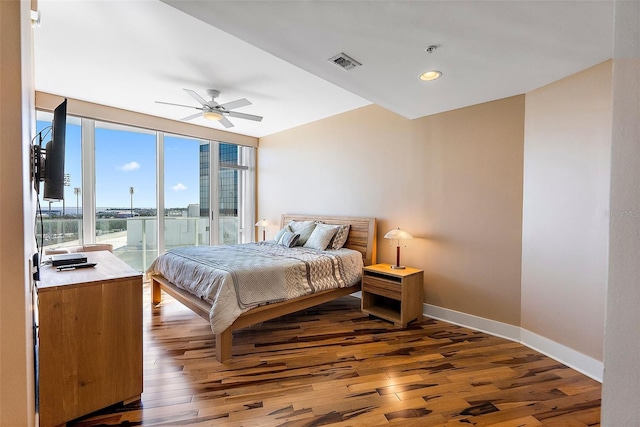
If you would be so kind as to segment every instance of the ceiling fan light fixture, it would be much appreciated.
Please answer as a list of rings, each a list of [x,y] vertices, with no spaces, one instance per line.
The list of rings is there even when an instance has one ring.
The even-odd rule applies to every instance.
[[[442,72],[435,70],[430,70],[423,73],[419,76],[420,79],[424,81],[430,81],[438,79],[442,74]]]
[[[202,116],[206,119],[214,121],[218,121],[222,119],[223,117],[223,115],[218,112],[212,111],[204,111],[202,114]]]

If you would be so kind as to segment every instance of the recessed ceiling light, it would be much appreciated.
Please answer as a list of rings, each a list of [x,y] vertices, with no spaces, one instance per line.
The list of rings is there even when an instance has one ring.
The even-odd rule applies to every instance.
[[[439,78],[442,74],[440,71],[435,70],[432,70],[425,72],[419,76],[420,79],[426,81],[431,81]]]

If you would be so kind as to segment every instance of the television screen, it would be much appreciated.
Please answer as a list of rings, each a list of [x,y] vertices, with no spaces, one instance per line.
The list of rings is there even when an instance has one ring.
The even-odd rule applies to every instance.
[[[66,123],[67,109],[67,100],[65,99],[54,111],[52,126],[52,140],[46,144],[44,171],[44,185],[43,200],[62,200],[64,197],[64,174],[65,152]]]

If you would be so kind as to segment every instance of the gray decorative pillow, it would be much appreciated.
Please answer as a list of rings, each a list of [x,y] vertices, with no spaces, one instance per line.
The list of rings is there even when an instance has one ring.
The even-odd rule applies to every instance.
[[[299,246],[303,246],[311,235],[317,224],[313,221],[291,221],[288,225],[292,232],[300,234],[300,237],[295,245]]]
[[[311,248],[321,250],[325,250],[329,244],[331,240],[337,232],[340,226],[317,223],[311,235],[303,246],[306,248]]]
[[[280,239],[285,232],[290,232],[292,231],[288,225],[287,225],[276,234],[274,238],[275,242],[278,243]]]
[[[342,225],[332,239],[328,245],[327,249],[335,250],[339,249],[343,247],[347,240],[350,228],[350,225]]]
[[[285,231],[281,236],[277,242],[280,245],[288,247],[292,247],[295,246],[300,236],[299,234],[288,231]]]

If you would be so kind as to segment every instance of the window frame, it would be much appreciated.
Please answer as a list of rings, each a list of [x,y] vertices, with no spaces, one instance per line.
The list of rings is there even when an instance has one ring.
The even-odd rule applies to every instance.
[[[82,198],[83,211],[81,244],[91,244],[96,242],[96,160],[95,151],[96,123],[106,123],[116,127],[137,129],[145,133],[150,132],[155,133],[156,139],[156,204],[157,228],[156,233],[158,253],[163,253],[165,249],[164,234],[164,215],[159,214],[165,210],[164,189],[165,182],[164,169],[164,135],[168,135],[207,141],[209,145],[209,187],[210,213],[209,241],[211,246],[219,244],[219,213],[210,206],[219,201],[218,187],[220,170],[226,168],[238,170],[238,243],[244,243],[254,241],[253,225],[255,214],[255,166],[257,139],[192,125],[188,132],[182,132],[178,129],[167,130],[166,119],[157,118],[163,125],[158,129],[132,124],[132,120],[125,120],[121,122],[99,118],[84,117],[73,110],[82,110],[82,108],[75,108],[68,112],[68,117],[79,120],[81,128]],[[234,145],[238,148],[238,164],[219,163],[219,147],[220,143]],[[216,134],[229,134],[229,138],[211,138],[203,137],[203,132]],[[107,111],[114,110],[125,116],[129,114],[138,114],[103,106]],[[37,104],[37,112],[50,113],[50,109]],[[244,145],[235,141],[244,139],[251,144]],[[82,106],[82,101],[76,101],[75,107]],[[45,97],[44,101],[51,103],[51,99]]]

